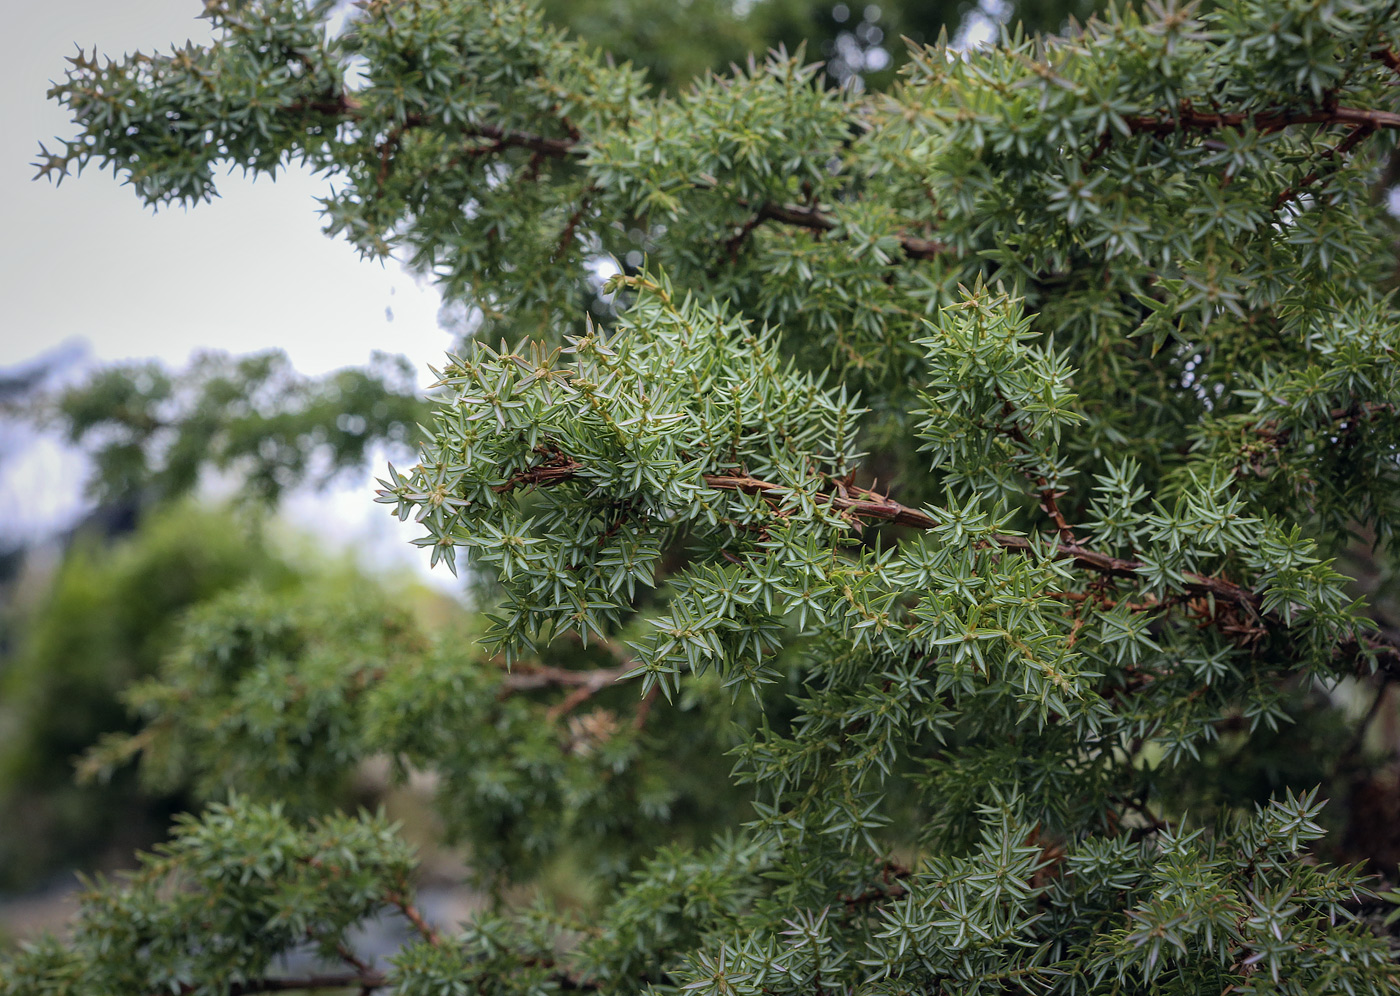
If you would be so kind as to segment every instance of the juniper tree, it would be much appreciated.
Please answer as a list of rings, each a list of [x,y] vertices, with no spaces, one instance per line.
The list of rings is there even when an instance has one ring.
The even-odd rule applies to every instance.
[[[41,160],[41,173],[110,166],[149,204],[206,200],[224,163],[268,174],[294,160],[337,178],[322,206],[328,229],[370,256],[397,250],[475,312],[475,334],[440,366],[436,406],[415,465],[386,470],[379,500],[420,525],[435,560],[485,579],[481,642],[428,641],[381,612],[334,618],[245,592],[196,615],[159,675],[131,693],[147,727],[90,755],[91,771],[140,753],[152,772],[186,771],[213,800],[130,878],[94,885],[67,940],[47,940],[9,959],[0,992],[214,993],[337,988],[402,992],[975,993],[1387,993],[1400,991],[1387,915],[1389,867],[1356,865],[1357,800],[1331,836],[1321,792],[1371,775],[1366,729],[1400,668],[1396,626],[1382,614],[1400,501],[1395,228],[1385,200],[1397,177],[1400,9],[1376,0],[1228,0],[1214,8],[1119,9],[1052,39],[1010,34],[981,52],[915,47],[898,84],[883,92],[830,88],[803,55],[782,53],[660,96],[638,72],[552,30],[524,3],[370,0],[342,34],[327,35],[324,3],[210,1],[216,43],[104,63],[82,52],[53,94],[73,112],[78,134]],[[527,879],[560,852],[597,877],[600,900],[584,911],[507,904],[451,930],[427,923],[412,900],[412,857],[380,818],[318,812],[318,786],[374,754],[438,774],[438,808],[484,877]],[[369,964],[348,943],[353,925],[395,911],[415,932],[389,965]],[[1221,774],[1256,753],[1294,762],[1295,780],[1260,793]],[[278,959],[309,944],[334,968],[291,976]],[[1377,704],[1352,731],[1337,703],[1374,686]]]

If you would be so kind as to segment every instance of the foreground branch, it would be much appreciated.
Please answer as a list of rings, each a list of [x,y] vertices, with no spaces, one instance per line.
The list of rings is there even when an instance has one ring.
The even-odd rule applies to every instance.
[[[814,496],[854,520],[876,520],[922,530],[937,528],[938,520],[926,513],[864,489],[844,485],[838,493],[825,493]],[[1114,557],[1069,541],[1061,536],[1056,538],[1054,552],[1058,558],[1072,560],[1079,566],[1110,577],[1134,577],[1145,566],[1138,560]],[[1191,595],[1207,595],[1230,602],[1256,615],[1262,598],[1251,589],[1225,579],[1183,571],[1186,592]],[[556,454],[547,465],[521,472],[493,488],[497,493],[507,493],[524,486],[551,486],[575,479],[582,465],[564,454]],[[734,490],[763,497],[775,503],[781,502],[794,493],[793,489],[744,475],[702,475],[705,486],[717,490]],[[541,669],[521,674],[521,680],[537,682],[523,687],[539,687],[552,683],[580,683],[589,672],[561,671],[553,679],[545,675],[557,669]],[[994,538],[997,545],[1005,549],[1024,552],[1033,549],[1033,541],[1028,537],[999,535]]]
[[[934,529],[939,523],[935,518],[923,512],[864,489],[847,487],[844,494],[828,494],[817,497],[856,519],[878,520],[922,530]],[[1133,577],[1144,565],[1139,561],[1115,557],[1066,541],[1062,537],[1056,540],[1055,552],[1060,558],[1073,560],[1077,565],[1108,576]],[[1188,592],[1195,594],[1210,594],[1253,610],[1257,609],[1261,598],[1250,589],[1222,579],[1184,571]],[[761,494],[776,501],[784,498],[792,489],[750,478],[721,475],[704,475],[706,485],[718,490],[739,490],[751,494]],[[1034,543],[1028,537],[997,535],[994,541],[1005,550],[1030,551]]]

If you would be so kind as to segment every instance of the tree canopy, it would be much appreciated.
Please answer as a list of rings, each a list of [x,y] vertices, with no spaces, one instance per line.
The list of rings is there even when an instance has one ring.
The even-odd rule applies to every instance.
[[[130,877],[92,887],[68,939],[32,944],[5,963],[0,993],[244,993],[297,990],[530,993],[1364,993],[1400,993],[1392,914],[1400,788],[1371,721],[1394,713],[1400,632],[1388,616],[1400,498],[1397,230],[1387,199],[1400,175],[1400,6],[1376,0],[1251,0],[1117,9],[1048,37],[1011,30],[985,50],[915,43],[891,85],[835,86],[805,54],[782,48],[723,74],[661,85],[515,1],[368,0],[339,34],[326,31],[327,2],[207,0],[216,43],[105,62],[81,51],[53,94],[74,114],[75,136],[40,159],[43,175],[111,167],[150,205],[208,200],[226,165],[269,174],[298,161],[335,179],[321,210],[328,230],[370,256],[397,252],[469,309],[469,335],[442,364],[417,461],[384,470],[380,501],[422,527],[421,545],[477,582],[481,640],[425,637],[400,615],[237,595],[192,615],[158,673],[130,694],[146,725],[88,755],[97,773],[139,756],[149,778],[180,772],[209,801]],[[382,818],[336,814],[324,787],[373,756],[438,776],[437,808],[485,881],[530,881],[563,856],[597,888],[582,909],[504,901],[460,928],[429,924],[413,901],[411,853]],[[354,951],[351,928],[384,913],[404,917],[415,937],[383,966]],[[327,967],[296,976],[281,959],[310,946]]]

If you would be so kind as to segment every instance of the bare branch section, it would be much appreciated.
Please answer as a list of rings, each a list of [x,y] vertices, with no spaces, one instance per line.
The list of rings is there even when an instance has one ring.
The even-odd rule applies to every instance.
[[[422,914],[405,894],[396,891],[385,896],[386,901],[399,910],[428,945],[435,947],[439,946],[440,940],[439,935],[427,922]]]

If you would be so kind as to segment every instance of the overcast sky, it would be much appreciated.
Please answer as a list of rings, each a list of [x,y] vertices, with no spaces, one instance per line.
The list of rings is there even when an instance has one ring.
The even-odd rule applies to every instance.
[[[46,0],[12,5],[0,54],[0,279],[4,315],[0,330],[0,368],[12,368],[66,343],[80,340],[96,362],[153,357],[179,367],[197,350],[215,349],[238,353],[283,348],[301,371],[314,374],[366,361],[375,348],[408,355],[427,382],[426,364],[437,364],[451,337],[437,328],[438,295],[395,266],[361,262],[349,244],[322,236],[314,198],[326,192],[326,182],[296,172],[256,183],[233,174],[220,183],[221,197],[210,204],[150,212],[112,174],[93,172],[55,185],[32,181],[37,142],[72,133],[60,107],[44,98],[51,79],[60,79],[77,43],[107,56],[210,40],[200,0]],[[78,511],[82,463],[47,444],[0,464],[0,503],[11,531],[42,529]],[[296,499],[291,512],[297,520],[338,522],[337,536],[359,542],[390,517],[367,500],[368,481],[321,499]]]
[[[62,183],[31,182],[37,141],[72,133],[61,109],[44,97],[50,79],[60,78],[76,42],[110,55],[209,38],[200,0],[47,0],[21,6],[7,18],[8,50],[0,64],[3,113],[0,217],[5,229],[3,274],[7,332],[0,343],[0,365],[10,366],[72,337],[86,339],[100,360],[149,355],[182,364],[194,349],[252,350],[276,346],[287,350],[297,367],[311,374],[366,360],[372,348],[389,348],[422,360],[435,359],[449,341],[435,324],[437,296],[395,267],[360,262],[350,246],[322,236],[313,198],[326,192],[326,182],[297,172],[255,183],[236,174],[219,183],[222,197],[207,205],[151,213],[113,176],[94,172]]]

